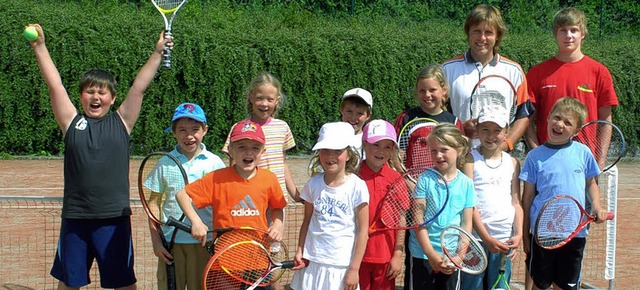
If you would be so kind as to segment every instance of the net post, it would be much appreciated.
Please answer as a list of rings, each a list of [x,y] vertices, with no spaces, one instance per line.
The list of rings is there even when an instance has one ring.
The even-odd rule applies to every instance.
[[[616,241],[616,227],[618,218],[606,222],[606,243],[605,266],[604,278],[609,281],[609,289],[614,289],[615,275],[615,263]],[[608,170],[607,183],[607,211],[617,213],[617,204],[618,182],[618,169],[615,165]]]

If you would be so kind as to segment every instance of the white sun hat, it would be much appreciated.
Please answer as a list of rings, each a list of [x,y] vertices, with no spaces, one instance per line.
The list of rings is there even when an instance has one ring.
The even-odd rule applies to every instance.
[[[322,126],[319,133],[319,137],[317,142],[311,150],[327,149],[338,150],[346,148],[350,146],[357,146],[359,141],[351,124],[344,122],[334,122],[330,123],[327,123]]]

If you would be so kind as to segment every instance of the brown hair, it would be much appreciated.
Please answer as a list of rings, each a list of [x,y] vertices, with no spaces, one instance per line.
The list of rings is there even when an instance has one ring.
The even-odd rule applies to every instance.
[[[479,4],[474,7],[468,15],[465,21],[464,26],[464,32],[468,38],[471,27],[485,21],[490,25],[495,26],[497,34],[494,49],[496,52],[501,42],[502,38],[507,31],[507,27],[502,18],[500,11],[495,7],[490,5],[484,4]]]
[[[357,107],[366,107],[367,109],[367,113],[369,117],[372,116],[372,108],[361,98],[357,96],[351,96],[342,99],[340,105],[340,110],[342,110],[346,104],[353,104]]]
[[[572,25],[579,25],[583,37],[587,37],[588,31],[587,18],[584,12],[576,8],[572,7],[568,7],[561,10],[556,13],[553,20],[553,33],[554,37],[557,36],[557,29],[563,26]]]
[[[94,86],[105,87],[111,92],[112,98],[116,96],[116,90],[117,82],[115,78],[111,72],[105,70],[99,69],[90,69],[85,72],[81,75],[79,87],[79,93],[81,94],[84,89],[90,87]]]

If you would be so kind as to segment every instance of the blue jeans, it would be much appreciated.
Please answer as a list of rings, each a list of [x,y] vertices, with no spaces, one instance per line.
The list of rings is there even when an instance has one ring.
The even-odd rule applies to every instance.
[[[499,274],[501,253],[490,253],[485,244],[481,242],[488,259],[488,265],[486,269],[482,274],[474,275],[462,272],[461,279],[461,290],[477,290],[482,289],[486,290],[491,288],[497,279]],[[506,258],[505,271],[506,280],[510,282],[512,263],[511,259]],[[503,285],[497,285],[497,288],[507,288]]]

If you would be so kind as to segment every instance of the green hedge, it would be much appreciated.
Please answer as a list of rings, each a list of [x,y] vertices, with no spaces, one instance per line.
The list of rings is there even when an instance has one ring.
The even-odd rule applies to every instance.
[[[466,45],[461,23],[441,20],[415,21],[402,17],[339,14],[332,16],[320,16],[294,5],[277,8],[269,7],[241,9],[232,5],[216,5],[192,1],[180,12],[174,26],[173,70],[160,72],[146,93],[141,115],[132,134],[132,153],[142,155],[154,150],[170,148],[175,141],[162,130],[169,125],[173,109],[181,102],[190,101],[203,105],[209,119],[210,131],[204,142],[213,150],[220,148],[231,124],[245,116],[243,94],[249,81],[261,71],[270,71],[283,82],[286,104],[278,117],[289,123],[297,140],[311,146],[322,123],[339,119],[339,98],[344,91],[357,86],[369,89],[375,97],[374,117],[392,120],[403,108],[413,105],[414,74],[424,65],[443,61],[464,51]],[[161,17],[148,1],[59,1],[7,0],[0,7],[2,18],[0,29],[7,32],[0,42],[0,152],[17,155],[44,152],[57,155],[63,150],[62,137],[51,112],[46,85],[41,77],[31,49],[21,33],[24,25],[37,22],[44,27],[47,45],[73,101],[79,107],[77,94],[78,78],[84,70],[94,67],[110,69],[117,76],[119,96],[123,97],[136,73],[148,57],[162,28]],[[640,91],[638,38],[606,39],[600,42],[591,36],[585,43],[585,52],[608,66],[612,72],[621,105],[614,110],[614,118],[635,148],[638,143],[640,105],[635,97]],[[555,45],[550,33],[534,32],[511,33],[506,36],[501,49],[503,54],[521,63],[525,70],[555,53]],[[115,108],[123,100],[117,99]]]

